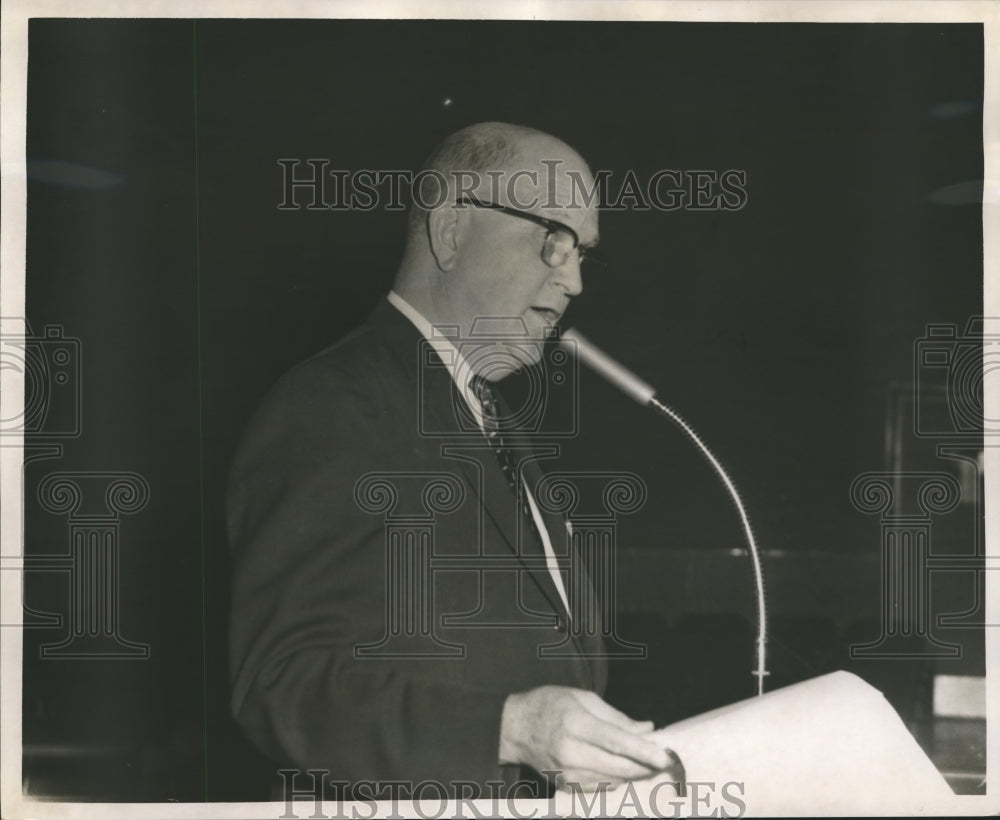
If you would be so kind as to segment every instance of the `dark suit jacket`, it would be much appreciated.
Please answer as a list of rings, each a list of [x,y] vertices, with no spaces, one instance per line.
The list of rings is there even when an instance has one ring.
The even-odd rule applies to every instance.
[[[511,776],[498,765],[499,727],[506,695],[550,683],[603,691],[607,673],[599,638],[569,639],[565,609],[541,560],[543,550],[517,513],[515,498],[482,434],[464,435],[455,414],[457,397],[452,380],[409,321],[384,299],[363,327],[282,377],[251,421],[234,463],[227,502],[228,527],[233,557],[233,600],[231,622],[232,708],[238,723],[258,746],[280,764],[330,770],[332,778],[349,781],[390,779],[485,782]],[[402,591],[427,596],[425,624],[397,619],[390,604]],[[556,553],[566,552],[565,523],[558,514],[545,516]],[[568,654],[542,657],[541,646],[564,643]],[[541,475],[534,460],[524,466],[529,481]]]

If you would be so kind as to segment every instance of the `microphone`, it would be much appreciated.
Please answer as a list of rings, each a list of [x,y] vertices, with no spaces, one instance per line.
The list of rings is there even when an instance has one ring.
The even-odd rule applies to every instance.
[[[642,406],[646,406],[655,395],[655,389],[642,380],[636,375],[594,345],[575,329],[569,329],[560,337],[560,346],[576,355],[578,359]]]
[[[766,669],[766,634],[767,626],[763,571],[759,554],[747,513],[735,485],[722,465],[688,423],[675,411],[659,399],[654,388],[592,343],[574,329],[567,329],[560,337],[557,344],[638,403],[654,410],[658,415],[668,418],[679,426],[708,460],[727,489],[741,519],[749,553],[753,565],[757,608],[758,633],[756,642],[757,668],[751,672],[757,679],[758,695],[762,695],[764,690],[763,680],[769,673]]]

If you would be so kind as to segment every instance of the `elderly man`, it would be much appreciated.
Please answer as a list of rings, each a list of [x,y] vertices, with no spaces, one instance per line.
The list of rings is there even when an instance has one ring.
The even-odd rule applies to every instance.
[[[280,764],[330,771],[333,781],[436,781],[452,794],[460,783],[513,783],[528,774],[586,786],[647,776],[670,765],[670,755],[648,739],[652,725],[634,721],[599,698],[607,676],[598,630],[581,623],[567,635],[568,593],[556,556],[566,554],[566,523],[539,504],[535,489],[541,473],[523,437],[502,425],[504,405],[493,386],[518,367],[538,361],[544,340],[582,286],[581,259],[598,240],[597,210],[580,195],[594,185],[583,158],[558,139],[525,127],[482,122],[451,135],[429,158],[411,213],[407,246],[391,292],[362,327],[285,375],[254,416],[235,460],[228,499],[228,523],[234,558],[232,646],[234,716],[252,740]],[[443,476],[455,503],[437,508],[427,550],[390,538],[392,522],[427,520],[427,482]],[[394,620],[391,601],[402,595],[425,596],[429,614],[422,634]],[[432,573],[426,567],[429,554],[446,562]],[[571,651],[545,653],[556,637]]]

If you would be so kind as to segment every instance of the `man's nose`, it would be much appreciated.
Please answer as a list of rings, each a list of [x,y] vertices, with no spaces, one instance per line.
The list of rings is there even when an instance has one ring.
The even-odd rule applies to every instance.
[[[563,264],[553,269],[554,280],[565,292],[569,296],[574,297],[580,294],[583,288],[579,253],[571,253]]]

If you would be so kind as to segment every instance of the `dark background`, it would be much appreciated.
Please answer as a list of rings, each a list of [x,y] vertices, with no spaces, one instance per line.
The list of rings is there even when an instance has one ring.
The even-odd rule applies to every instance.
[[[847,490],[857,474],[886,468],[887,390],[914,381],[913,350],[930,322],[964,324],[982,310],[982,27],[977,25],[871,25],[357,21],[33,20],[29,28],[27,316],[34,334],[53,324],[79,343],[80,436],[65,438],[62,456],[26,466],[26,554],[42,556],[67,551],[67,520],[42,509],[32,493],[53,471],[128,471],[147,479],[151,497],[145,509],[120,519],[119,622],[123,638],[150,645],[149,659],[39,659],[39,646],[63,639],[58,627],[25,630],[25,784],[30,793],[80,799],[261,799],[267,768],[228,720],[226,665],[228,575],[222,496],[232,450],[255,404],[282,371],[357,325],[390,285],[402,246],[404,215],[390,212],[282,210],[282,158],[325,158],[336,169],[415,169],[445,133],[489,118],[527,124],[565,138],[597,168],[647,177],[658,169],[744,169],[748,199],[741,211],[607,212],[601,218],[602,246],[613,265],[575,301],[566,319],[657,386],[730,468],[775,573],[768,588],[775,619],[773,685],[847,666],[881,685],[917,732],[934,668],[982,674],[982,629],[950,630],[963,655],[948,661],[851,662],[846,642],[879,636],[879,521],[852,508]],[[629,712],[669,720],[752,693],[748,637],[753,619],[741,531],[719,484],[688,441],[587,373],[583,375],[581,433],[564,443],[562,467],[635,471],[650,489],[646,507],[620,524],[623,631],[652,647],[648,663],[617,666],[610,697]],[[974,552],[974,507],[966,503],[936,523],[937,551]],[[26,604],[41,612],[66,612],[66,573],[27,573]],[[973,607],[976,582],[962,575],[935,602],[937,613]],[[56,431],[40,429],[28,445],[46,443]],[[908,439],[907,458],[927,444]]]

